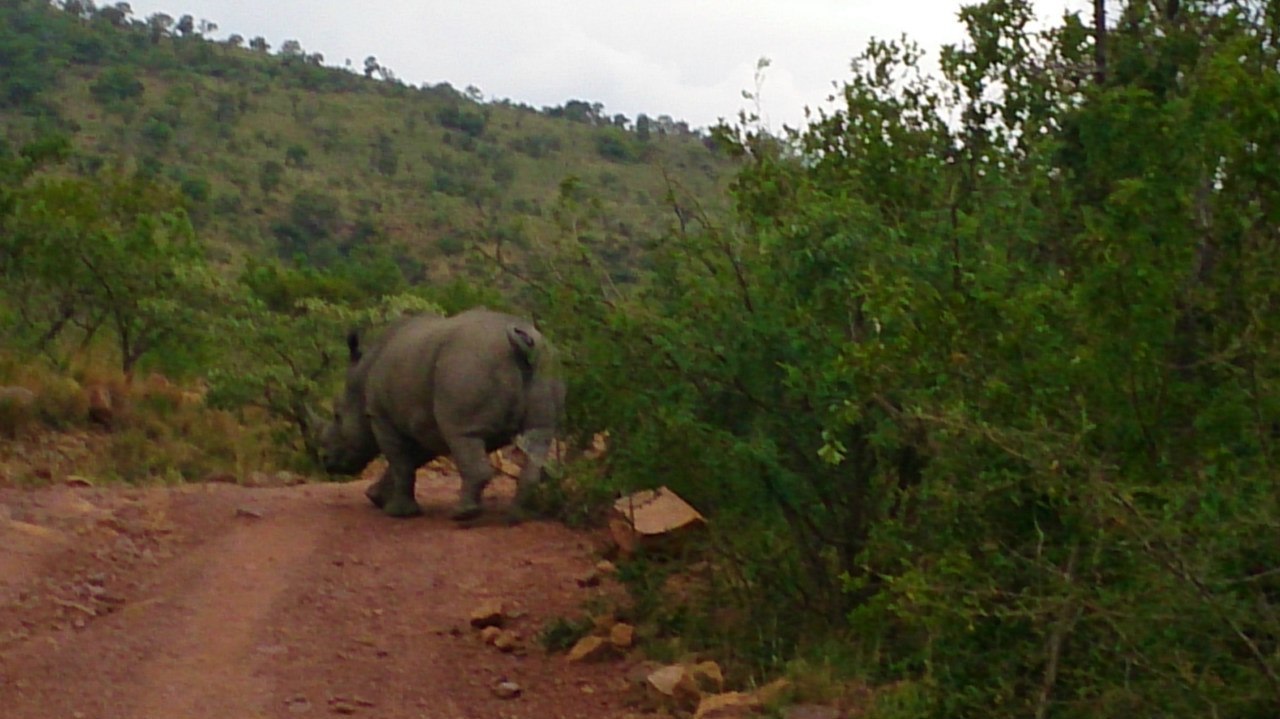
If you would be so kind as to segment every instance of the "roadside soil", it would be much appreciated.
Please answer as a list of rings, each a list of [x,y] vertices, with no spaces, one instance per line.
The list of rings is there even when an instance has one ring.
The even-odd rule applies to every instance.
[[[584,589],[576,582],[598,562],[599,537],[541,521],[508,527],[500,518],[513,484],[500,477],[489,487],[486,517],[464,528],[447,519],[459,479],[440,469],[420,471],[418,495],[427,516],[408,520],[387,519],[363,498],[364,482],[255,489],[215,483],[159,488],[51,486],[34,490],[0,486],[0,714],[7,719],[231,719],[352,715],[391,719],[429,717],[434,719],[576,717],[600,719],[626,716],[626,660],[580,665],[546,653],[535,640],[542,625],[557,618],[582,615],[583,604],[611,587]],[[503,602],[525,651],[506,654],[484,644],[467,624],[471,611],[490,599]],[[504,681],[520,686],[519,697],[500,699],[494,688]]]

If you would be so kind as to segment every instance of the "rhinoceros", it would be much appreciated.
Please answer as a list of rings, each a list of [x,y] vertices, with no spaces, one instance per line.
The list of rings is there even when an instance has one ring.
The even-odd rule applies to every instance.
[[[462,486],[453,519],[468,520],[481,514],[481,496],[493,473],[489,453],[516,440],[528,459],[519,476],[514,515],[526,508],[530,495],[539,480],[564,403],[565,389],[553,346],[528,320],[478,307],[451,317],[415,316],[395,322],[368,349],[361,346],[357,333],[348,336],[350,359],[345,390],[336,400],[333,419],[320,434],[320,448],[325,469],[332,474],[356,474],[381,453],[388,461],[386,472],[365,491],[371,502],[392,517],[407,517],[422,513],[414,497],[415,469],[439,456],[451,456],[462,474]]]

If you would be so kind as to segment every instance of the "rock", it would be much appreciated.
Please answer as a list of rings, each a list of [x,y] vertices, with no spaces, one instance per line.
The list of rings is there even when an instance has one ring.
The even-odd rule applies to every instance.
[[[328,702],[331,712],[343,715],[351,715],[357,713],[360,707],[370,708],[375,706],[375,703],[367,699],[356,697],[332,696]]]
[[[511,477],[518,477],[522,470],[521,465],[508,455],[508,453],[502,450],[498,450],[491,454],[491,462],[497,471]]]
[[[655,490],[645,490],[618,499],[614,504],[614,515],[609,522],[610,532],[618,546],[624,554],[630,554],[641,548],[652,549],[667,546],[677,537],[705,524],[705,520],[699,512],[666,487],[661,487]]]
[[[493,645],[499,636],[503,633],[502,629],[496,626],[488,626],[481,629],[480,636],[481,640],[486,644]]]
[[[585,458],[594,460],[602,457],[607,453],[608,445],[609,433],[607,432],[597,433],[593,435],[591,446],[582,454]]]
[[[590,618],[595,633],[606,637],[610,631],[618,622],[618,621],[612,612],[605,612],[593,615]]]
[[[763,708],[763,703],[755,695],[738,692],[730,692],[704,697],[698,704],[694,719],[737,719],[754,715]]]
[[[822,705],[804,704],[800,704],[783,708],[782,713],[783,719],[844,719],[845,714],[836,708]]]
[[[522,688],[514,682],[510,681],[501,681],[493,687],[493,692],[495,696],[501,699],[513,699],[519,697],[522,692]]]
[[[302,475],[286,471],[280,471],[275,474],[274,479],[274,486],[285,487],[302,485],[307,483],[307,478]]]
[[[521,640],[518,634],[509,630],[500,630],[492,643],[493,646],[504,653],[511,653],[521,648]]]
[[[617,568],[615,564],[607,560],[602,560],[595,565],[595,569],[598,574],[602,576],[614,576],[617,572]]]
[[[492,626],[501,627],[505,621],[504,607],[499,600],[488,600],[477,607],[470,615],[470,623],[472,627],[483,628]]]
[[[255,508],[244,506],[240,506],[235,511],[235,515],[238,517],[253,519],[259,519],[263,518],[264,514],[261,510]]]
[[[653,660],[642,660],[634,665],[626,672],[625,677],[628,684],[642,687],[646,685],[648,677],[663,665]]]
[[[303,695],[295,695],[285,700],[286,708],[292,713],[299,714],[307,712],[311,709],[311,705],[308,699]]]
[[[720,666],[715,661],[706,661],[692,665],[689,669],[689,673],[704,692],[713,693],[723,692],[724,686],[724,677]]]
[[[646,684],[665,696],[674,696],[676,685],[687,678],[687,673],[684,667],[680,665],[666,665],[650,671],[646,678]]]
[[[702,696],[696,682],[683,665],[666,665],[652,672],[645,680],[650,696],[659,707],[673,705],[686,710],[692,710],[698,706]]]
[[[625,623],[617,623],[610,629],[609,638],[610,643],[615,649],[623,650],[631,648],[634,644],[635,630],[633,626]]]
[[[92,487],[93,483],[88,479],[82,476],[75,475],[71,475],[63,480],[64,485],[71,487],[84,488]]]
[[[624,555],[634,554],[640,547],[639,538],[629,523],[621,518],[613,517],[608,520],[608,526],[611,537],[618,550]]]
[[[606,657],[611,653],[611,647],[604,638],[597,636],[587,636],[578,641],[568,654],[568,662],[582,662],[597,661]]]
[[[785,699],[787,695],[791,693],[793,686],[792,682],[784,678],[771,682],[756,690],[753,694],[756,697],[764,704],[776,705]]]

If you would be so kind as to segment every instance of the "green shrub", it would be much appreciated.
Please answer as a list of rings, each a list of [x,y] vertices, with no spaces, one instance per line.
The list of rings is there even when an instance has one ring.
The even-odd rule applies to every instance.
[[[168,146],[174,135],[174,130],[170,125],[161,120],[154,118],[149,118],[143,125],[141,132],[142,136],[150,142],[158,149],[162,149]]]
[[[586,618],[574,619],[563,617],[556,617],[545,624],[538,634],[538,642],[547,652],[564,652],[571,648],[580,640],[589,634],[593,628],[591,620]]]
[[[145,87],[130,68],[123,66],[112,66],[102,72],[98,79],[90,87],[90,94],[95,100],[104,105],[111,105],[138,98],[143,94]]]
[[[600,486],[620,491],[664,483],[709,516],[707,602],[655,603],[647,609],[695,650],[712,647],[759,676],[834,642],[851,646],[864,680],[886,688],[876,712],[893,717],[1200,715],[1269,717],[1280,700],[1280,553],[1272,531],[1280,522],[1274,470],[1280,460],[1280,339],[1269,316],[1280,303],[1280,262],[1271,217],[1280,217],[1280,154],[1240,148],[1275,134],[1274,118],[1261,110],[1280,96],[1280,48],[1260,41],[1258,17],[1185,5],[1176,22],[1131,5],[1124,30],[1108,36],[1106,70],[1070,81],[1044,69],[1092,60],[1094,48],[1078,18],[1033,39],[1029,4],[992,2],[961,11],[975,42],[943,52],[943,78],[925,75],[919,49],[908,43],[871,42],[832,108],[802,131],[779,138],[751,125],[729,132],[733,153],[748,161],[734,183],[735,221],[685,224],[654,247],[644,273],[630,286],[612,281],[608,242],[591,242],[578,225],[591,216],[566,187],[559,210],[566,237],[529,266],[543,324],[565,349],[573,429],[585,433],[608,428],[614,439]],[[639,597],[653,593],[654,571],[627,576]],[[692,205],[673,190],[670,201],[683,219]]]
[[[18,387],[0,387],[0,436],[12,439],[23,433],[32,423],[36,418],[36,411],[34,405],[35,398],[26,388]]]
[[[88,418],[89,404],[82,387],[72,379],[54,377],[45,380],[39,390],[33,408],[36,415],[42,423],[53,429],[65,429],[84,425]]]

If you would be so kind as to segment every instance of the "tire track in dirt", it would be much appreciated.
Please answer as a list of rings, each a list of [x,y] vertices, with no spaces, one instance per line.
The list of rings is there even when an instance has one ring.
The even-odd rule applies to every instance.
[[[137,492],[146,508],[133,513],[174,528],[154,550],[162,559],[113,573],[98,550],[52,543],[41,570],[28,579],[57,584],[106,567],[110,586],[127,588],[120,609],[72,626],[38,627],[17,645],[0,645],[0,715],[8,719],[174,719],[328,716],[348,712],[381,719],[537,717],[602,718],[625,716],[623,667],[616,663],[571,666],[559,655],[547,656],[535,643],[539,628],[555,617],[578,614],[587,596],[574,580],[594,563],[591,538],[556,524],[535,522],[509,528],[496,519],[512,488],[499,479],[488,519],[464,529],[445,518],[457,490],[457,477],[423,473],[418,494],[428,514],[415,520],[391,520],[372,509],[362,495],[363,483],[255,490],[209,485]],[[524,638],[526,652],[503,654],[480,642],[466,621],[471,610],[486,599],[500,599],[515,616],[512,627]],[[498,699],[491,690],[501,680],[516,681],[524,691],[517,700]],[[0,605],[0,627],[16,616]],[[31,555],[22,559],[30,574]]]
[[[314,521],[312,502],[296,502],[291,505],[276,504],[271,510],[239,510],[231,531],[186,558],[194,585],[178,601],[177,608],[186,618],[158,657],[153,658],[141,672],[140,700],[128,715],[142,719],[170,719],[174,717],[266,717],[272,689],[270,681],[249,671],[254,666],[256,641],[263,633],[263,624],[280,594],[287,588],[290,574],[315,551],[323,526]]]
[[[579,613],[586,596],[576,582],[594,563],[589,539],[558,524],[535,522],[509,528],[498,519],[512,487],[499,483],[486,520],[463,529],[446,517],[457,493],[457,478],[425,474],[420,477],[418,497],[428,514],[420,520],[390,521],[373,512],[358,494],[327,506],[325,525],[344,528],[329,535],[303,578],[293,584],[278,606],[290,616],[278,623],[276,638],[285,650],[272,661],[278,707],[352,707],[376,717],[440,717],[446,719],[516,717],[606,718],[623,715],[624,674],[616,664],[569,665],[561,655],[546,656],[535,640],[541,626],[552,618]],[[471,611],[489,599],[502,602],[514,620],[508,625],[522,637],[527,651],[507,654],[483,644],[466,622]],[[517,683],[524,693],[515,701],[496,698],[492,687],[505,679]]]
[[[90,618],[86,624],[41,632],[21,646],[0,656],[0,703],[5,717],[128,717],[132,719],[260,716],[271,687],[248,673],[251,641],[284,586],[290,566],[306,560],[318,542],[321,528],[307,514],[310,490],[266,490],[250,495],[233,487],[189,487],[178,490],[154,490],[144,494],[149,524],[163,523],[183,530],[164,554],[169,558],[137,579],[133,594],[116,613]],[[42,574],[55,577],[69,565],[86,559],[55,552],[46,558]],[[238,514],[239,502],[264,507],[261,520]],[[69,535],[88,544],[97,538],[82,530]],[[82,554],[101,550],[79,546]]]

